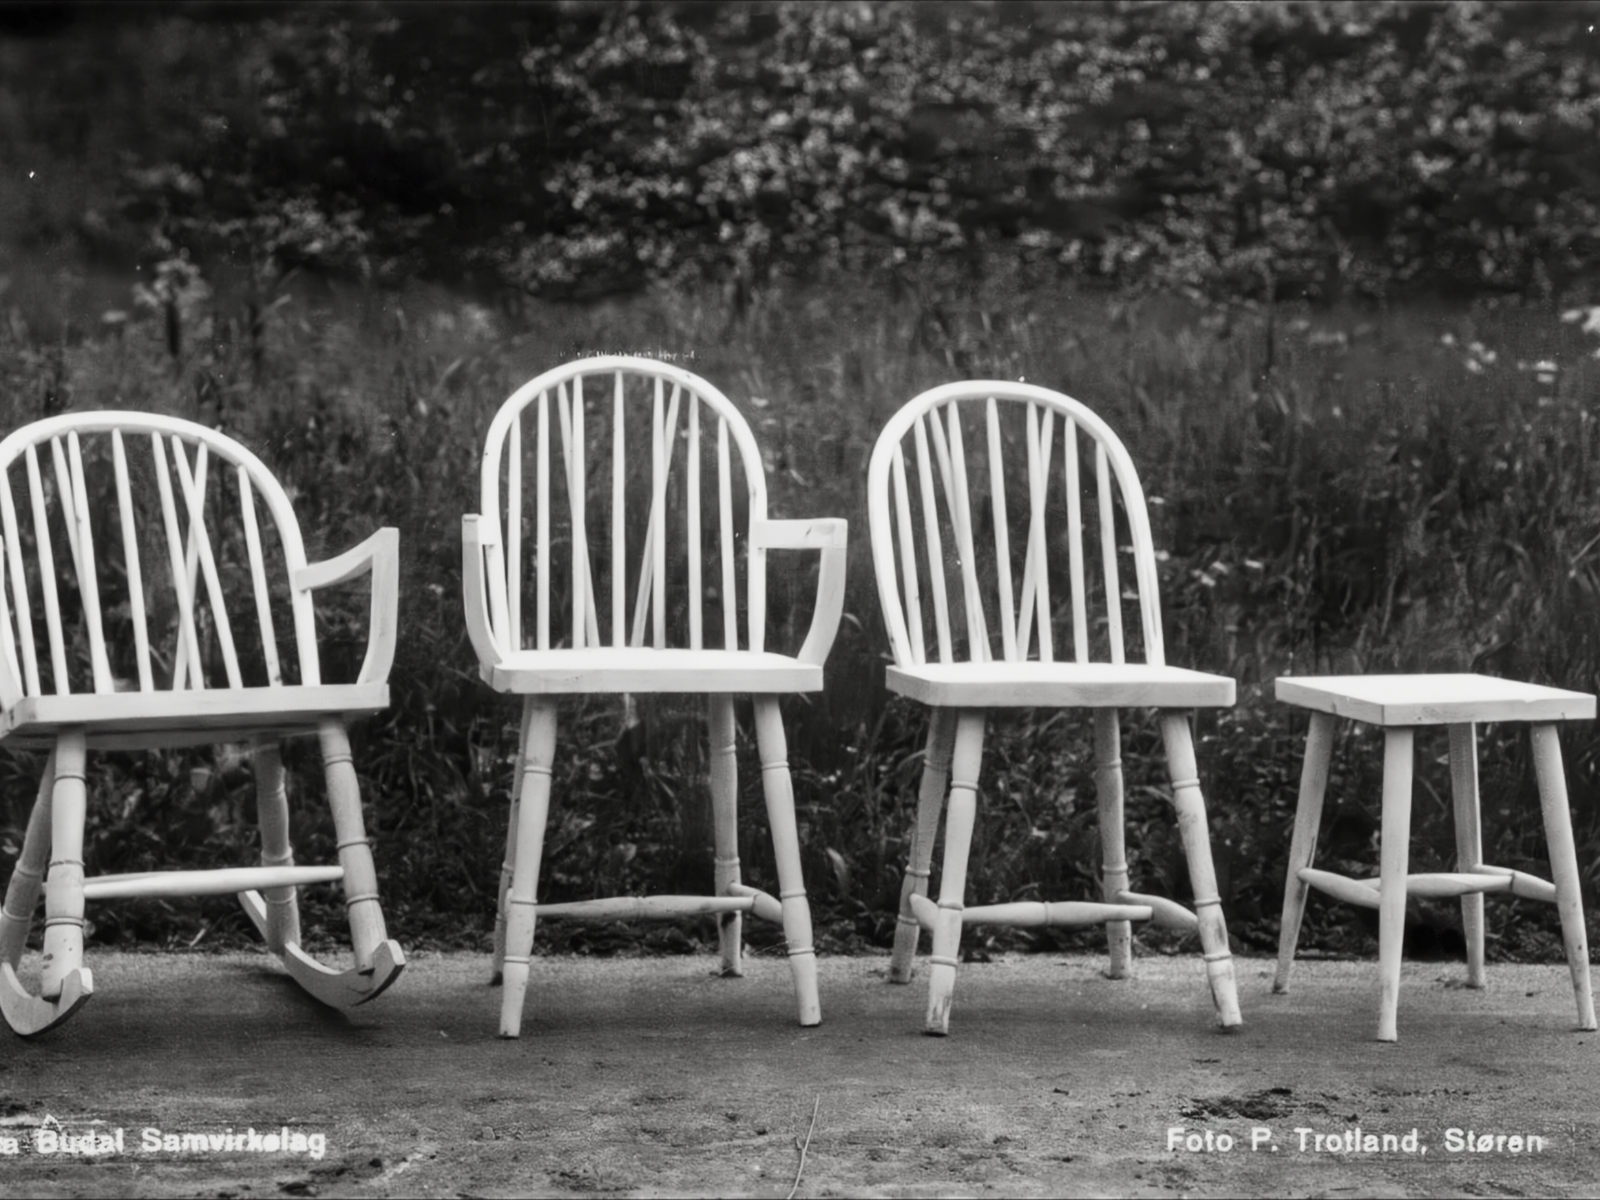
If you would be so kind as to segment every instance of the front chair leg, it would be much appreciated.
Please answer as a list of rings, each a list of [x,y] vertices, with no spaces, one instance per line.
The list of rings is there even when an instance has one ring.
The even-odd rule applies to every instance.
[[[754,709],[764,792],[774,845],[785,934],[801,1026],[819,1025],[821,1016],[811,918],[803,881],[792,785],[787,759],[787,744],[776,696],[755,696]]]
[[[46,921],[40,995],[47,1001],[60,998],[67,979],[81,970],[83,957],[84,897],[83,841],[86,816],[86,738],[81,727],[62,731],[56,747],[52,793],[50,858],[46,883]]]
[[[948,804],[937,920],[932,939],[929,978],[929,992],[924,1032],[936,1036],[948,1035],[950,1015],[962,927],[965,886],[975,817],[986,713],[980,710],[961,710],[957,718],[952,766],[952,782]]]
[[[514,870],[507,899],[506,946],[503,962],[504,981],[500,1037],[519,1038],[529,977],[535,927],[537,887],[550,800],[553,759],[557,728],[557,708],[554,698],[534,697],[525,704],[520,742],[522,774],[516,783],[519,797],[515,828]]]
[[[911,896],[927,896],[939,818],[948,785],[957,711],[947,708],[934,708],[931,715],[907,870],[904,876],[888,982],[900,984],[909,983],[913,975],[915,955],[922,928],[911,906]]]
[[[710,750],[709,777],[714,826],[714,893],[718,896],[731,895],[730,889],[742,883],[737,839],[737,784],[736,735],[732,697],[728,695],[711,695],[708,701],[708,719]],[[742,977],[742,914],[734,912],[720,914],[718,918],[720,973],[726,977]]]
[[[1593,999],[1578,867],[1565,779],[1557,731],[1552,724],[1534,724],[1530,731],[1553,880],[1557,893],[1557,903],[1574,991],[1579,1029],[1596,1030],[1596,1016]]]
[[[375,951],[388,939],[379,899],[375,867],[362,816],[359,789],[346,730],[338,719],[324,719],[319,725],[319,738],[323,754],[328,798],[332,810],[339,861],[344,870],[344,897],[357,971],[373,970]]]
[[[1168,764],[1178,827],[1187,858],[1206,969],[1220,1026],[1232,1029],[1242,1024],[1229,942],[1216,881],[1205,808],[1188,720],[1183,713],[1163,712],[1161,726]]]

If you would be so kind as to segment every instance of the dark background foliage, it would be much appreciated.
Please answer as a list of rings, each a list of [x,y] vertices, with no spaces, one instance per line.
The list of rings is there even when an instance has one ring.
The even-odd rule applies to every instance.
[[[499,400],[563,355],[613,350],[675,353],[746,406],[772,456],[774,512],[849,516],[854,541],[847,615],[823,695],[788,708],[809,879],[829,945],[882,941],[892,924],[922,717],[882,697],[882,637],[865,546],[864,461],[881,420],[920,388],[963,375],[1027,375],[1088,400],[1125,435],[1154,500],[1171,658],[1241,679],[1241,706],[1196,722],[1226,904],[1243,945],[1271,947],[1303,728],[1270,701],[1270,679],[1288,670],[1480,670],[1588,690],[1600,687],[1595,456],[1600,4],[584,3],[0,5],[0,388],[9,427],[67,407],[138,406],[226,424],[292,484],[313,555],[344,549],[381,523],[402,528],[404,635],[391,712],[365,725],[358,742],[388,906],[403,937],[460,940],[488,929],[514,741],[513,712],[476,682],[459,615],[457,518],[474,504],[476,448]],[[710,867],[697,710],[646,704],[639,727],[599,700],[567,712],[544,892],[551,897],[706,885]],[[1085,893],[1098,861],[1085,724],[1042,712],[999,723],[988,761],[972,892],[981,899]],[[101,764],[92,849],[102,870],[247,856],[253,834],[248,761],[127,755]],[[1544,870],[1527,753],[1512,731],[1488,733],[1483,788],[1492,860]],[[1185,886],[1149,722],[1128,719],[1132,837],[1144,883],[1181,894]],[[1376,745],[1354,731],[1339,748],[1327,853],[1369,863],[1376,822]],[[102,937],[197,937],[243,928],[224,904],[146,906],[97,913]],[[1564,737],[1589,899],[1600,863],[1599,742],[1580,727]],[[1423,753],[1416,860],[1450,860],[1440,746]],[[1496,904],[1496,953],[1541,953],[1544,913]],[[5,757],[7,847],[15,849],[37,763]],[[1333,908],[1312,908],[1313,943],[1356,948],[1366,932]],[[774,628],[804,627],[805,586],[774,580]],[[331,614],[332,654],[359,655],[361,603]],[[760,801],[749,792],[744,856],[765,862]],[[553,928],[564,944],[605,948],[612,932]],[[301,792],[318,794],[314,755],[289,760]],[[701,929],[653,932],[658,944],[690,945]],[[307,803],[309,858],[327,839]],[[1449,911],[1419,914],[1447,942]]]

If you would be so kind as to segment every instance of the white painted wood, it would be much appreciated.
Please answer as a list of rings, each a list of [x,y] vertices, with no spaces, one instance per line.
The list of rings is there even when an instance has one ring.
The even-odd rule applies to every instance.
[[[102,622],[93,535],[90,520],[87,489],[78,434],[74,429],[68,435],[70,497],[72,513],[68,528],[77,527],[75,547],[78,564],[77,572],[83,603],[83,615],[87,626],[95,692],[106,693],[114,690]],[[58,475],[60,471],[59,453],[60,438],[52,439],[52,446],[58,449]]]
[[[735,914],[753,911],[756,906],[755,896],[664,896],[616,897],[563,903],[541,904],[535,906],[536,915],[541,918],[558,918],[605,921],[630,920],[676,920],[694,916]]]
[[[1300,781],[1295,820],[1286,875],[1285,895],[1280,924],[1279,954],[1273,988],[1275,994],[1287,992],[1311,880],[1305,875],[1315,854],[1319,827],[1329,775],[1334,725],[1334,718],[1328,714],[1312,713]]]
[[[0,921],[0,944],[13,958],[1,999],[16,1030],[26,1034],[59,1022],[92,991],[92,977],[82,966],[83,904],[140,896],[273,893],[273,913],[261,906],[270,946],[309,990],[358,1000],[376,994],[379,958],[397,973],[404,956],[385,934],[343,722],[388,705],[387,677],[397,633],[398,533],[389,529],[326,563],[307,565],[297,522],[282,487],[250,450],[215,430],[170,417],[136,413],[67,413],[14,431],[0,443],[4,525],[17,539],[4,547],[10,572],[0,572],[6,617],[26,606],[33,575],[55,633],[50,691],[9,653],[0,722],[0,741],[13,748],[49,748],[48,788],[29,819],[32,835]],[[84,755],[91,750],[134,750],[257,741],[265,865],[209,871],[157,872],[84,880],[81,860],[86,818]],[[341,865],[295,867],[287,838],[287,805],[259,743],[316,732],[323,742]],[[371,572],[372,602],[367,658],[355,684],[321,684],[311,592]],[[279,911],[281,894],[304,882],[344,879],[360,979],[313,964],[296,945],[297,925]],[[250,684],[231,622],[221,563],[245,560],[261,648],[252,668],[267,686]],[[286,570],[302,684],[286,686],[273,627],[267,530]],[[16,973],[38,889],[32,860],[47,847],[51,866],[46,885],[45,955],[38,997],[21,990]],[[132,627],[133,678],[114,678],[103,604],[102,573],[119,568],[127,590],[125,614]],[[28,562],[12,496],[15,468],[28,477],[37,561]],[[233,467],[240,509],[230,521],[227,495],[207,495],[208,463]],[[125,440],[148,435],[154,486],[134,484]],[[53,521],[68,532],[70,590],[54,586],[60,565],[48,543]],[[145,562],[140,549],[147,530],[166,543],[166,567]],[[41,445],[51,447],[54,491],[45,491],[37,458]],[[103,563],[96,544],[103,539],[122,550],[122,563]],[[151,628],[153,593],[171,618],[167,629]],[[214,644],[222,680],[206,680],[206,649]],[[70,659],[59,652],[68,630],[86,646]],[[154,678],[156,658],[171,656],[172,680]],[[85,660],[88,676],[75,685],[70,672]],[[245,542],[224,559],[223,537]]]
[[[722,578],[723,584],[721,598],[724,620],[724,648],[731,651],[738,650],[736,569],[729,448],[729,422],[725,414],[719,414],[718,429],[718,474]]]
[[[27,472],[40,564],[40,576],[56,692],[63,694],[71,691],[64,650],[61,615],[56,582],[56,565],[36,451],[31,443],[26,449]]]
[[[1003,659],[1015,662],[1019,657],[1016,630],[1015,601],[1011,568],[1003,453],[996,400],[991,396],[987,401],[985,413],[989,456],[989,479],[990,503],[996,549],[997,613],[1001,631]]]
[[[898,984],[909,983],[912,976],[920,926],[915,907],[916,899],[928,895],[931,863],[941,814],[948,785],[955,730],[955,710],[937,708],[931,715],[922,769],[916,820],[913,828],[907,866],[902,885],[901,901],[888,981]]]
[[[921,609],[921,598],[909,498],[902,450],[891,460],[893,479],[899,561],[901,568],[905,614],[909,627],[909,644],[905,651],[911,661],[919,664],[925,661],[925,651]]]
[[[1126,845],[1125,808],[1125,782],[1122,767],[1120,721],[1116,707],[1100,707],[1093,710],[1094,778],[1102,860],[1101,871],[1101,892],[1103,901],[1110,903],[1130,886]],[[1109,979],[1123,979],[1129,977],[1132,961],[1131,926],[1128,921],[1114,920],[1106,924],[1108,960],[1106,974]]]
[[[1016,663],[929,663],[905,667],[896,665],[886,668],[885,683],[890,690],[931,706],[1032,707],[1225,707],[1235,703],[1236,685],[1232,679],[1179,668],[1143,664],[1077,663],[1027,661]]]
[[[1068,505],[1069,564],[1072,596],[1072,610],[1075,660],[1080,663],[1090,662],[1090,646],[1087,613],[1086,573],[1084,564],[1081,477],[1076,419],[1069,413],[1065,417],[1064,432],[1066,489]]]
[[[17,637],[22,653],[22,670],[21,691],[27,694],[38,694],[41,689],[38,670],[36,647],[32,625],[31,604],[27,584],[28,576],[22,557],[22,544],[11,488],[0,486],[0,519],[3,523],[9,578],[13,595]],[[7,634],[11,630],[7,622]],[[7,698],[7,704],[15,700]]]
[[[1130,459],[1117,437],[1092,411],[1070,397],[1037,386],[982,379],[931,388],[904,406],[882,430],[869,465],[868,506],[876,580],[895,662],[885,670],[888,689],[933,708],[936,729],[956,720],[967,722],[970,780],[957,762],[946,819],[946,860],[936,918],[926,1031],[946,1031],[959,937],[965,850],[952,849],[971,836],[984,711],[1012,707],[1094,708],[1102,842],[1105,848],[1101,909],[1070,907],[1060,913],[1130,913],[1198,931],[1219,1021],[1225,1028],[1240,1024],[1236,985],[1212,865],[1206,816],[1187,721],[1173,709],[1232,705],[1236,690],[1232,679],[1165,666],[1153,544],[1142,490]],[[1117,709],[1160,708],[1179,833],[1189,860],[1197,912],[1155,897],[1128,900]],[[905,880],[890,981],[907,980],[916,943],[915,908],[928,914],[926,866],[917,860],[931,841],[944,775],[931,756],[942,737],[931,733],[912,861]],[[962,411],[981,408],[988,458],[976,497],[966,470]],[[1068,576],[1074,662],[1056,662],[1056,636],[1051,571]],[[1131,543],[1131,587],[1141,624],[1140,661],[1130,661],[1123,631],[1123,570],[1118,539]],[[1029,484],[1026,524],[1013,531],[1007,507],[1005,458],[1016,452]],[[1107,916],[1112,978],[1126,974],[1131,954],[1126,918]],[[1105,603],[1092,612],[1086,578],[1086,533],[1098,534]],[[1093,502],[1099,518],[1085,527],[1080,431],[1094,454]],[[957,654],[945,601],[952,586],[961,593],[967,625],[966,647]],[[925,644],[918,590],[933,596],[938,658]],[[983,597],[994,588],[1002,661],[993,661]],[[977,503],[991,508],[993,565],[971,517]],[[1030,905],[997,909],[1008,919],[1042,920],[1055,909]],[[1065,494],[1066,528],[1049,529],[1056,480]],[[1101,659],[1094,661],[1096,621],[1108,630]],[[947,558],[939,506],[941,499],[955,549]],[[1060,418],[1063,468],[1055,473],[1055,422]],[[919,491],[921,500],[921,547],[909,497]],[[926,581],[917,574],[919,552],[926,567]],[[1064,545],[1066,563],[1052,563]]]
[[[1386,727],[1510,721],[1537,722],[1595,718],[1597,701],[1594,695],[1474,674],[1424,674],[1320,677],[1281,677],[1274,684],[1278,701]]]
[[[1478,781],[1476,727],[1472,722],[1452,724],[1449,728],[1450,749],[1449,754],[1457,852],[1457,871],[1476,871],[1483,863]],[[1468,966],[1467,985],[1473,988],[1486,987],[1486,974],[1484,958],[1484,903],[1481,894],[1468,893],[1461,896],[1463,932],[1467,947]]]
[[[506,567],[509,572],[506,591],[507,602],[506,625],[508,644],[518,647],[524,645],[522,616],[524,585],[522,570],[522,520],[509,519],[505,528]],[[519,514],[523,511],[524,495],[524,451],[522,441],[522,423],[520,419],[510,424],[506,456],[507,486],[510,513]],[[537,448],[541,454],[548,453],[548,448],[542,444]]]
[[[939,658],[941,662],[955,661],[941,536],[939,527],[932,472],[929,459],[928,440],[923,422],[919,420],[913,425],[921,486],[929,580],[933,590]],[[897,656],[897,661],[914,661],[903,647]],[[904,635],[899,623],[894,621],[891,637]],[[880,595],[892,594],[892,586],[886,591],[880,576]],[[876,499],[879,493],[874,487],[869,493]]]
[[[295,887],[342,880],[344,873],[340,866],[302,867],[227,868],[193,871],[174,871],[100,876],[85,880],[83,891],[85,900],[97,901],[118,899],[226,895],[267,888]]]
[[[1590,1031],[1597,1029],[1579,871],[1559,741],[1554,725],[1543,721],[1533,724],[1530,733],[1558,912],[1560,917],[1577,1010],[1579,1029]]]
[[[701,443],[699,417],[701,406],[697,398],[691,397],[687,405],[688,434],[687,459],[687,506],[689,625],[689,649],[698,650],[703,647],[703,626],[704,592],[702,572],[701,479]]]
[[[569,362],[517,389],[491,423],[482,462],[479,513],[463,519],[463,596],[467,626],[483,679],[496,690],[525,697],[525,712],[497,943],[497,971],[505,987],[501,1019],[502,1036],[518,1037],[529,978],[532,931],[539,912],[606,920],[616,916],[718,914],[725,972],[738,973],[740,919],[745,912],[783,921],[801,1024],[820,1021],[809,911],[800,874],[798,831],[776,695],[821,690],[822,667],[842,617],[847,525],[839,520],[769,520],[761,456],[746,422],[727,398],[701,378],[657,361],[616,356]],[[600,692],[625,694],[694,693],[709,695],[716,822],[716,896],[706,899],[659,897],[600,898],[551,908],[536,903],[555,738],[557,696]],[[517,414],[555,392],[567,479],[567,513],[554,512],[541,481],[534,592],[542,598],[553,583],[546,547],[570,536],[575,613],[571,645],[553,648],[543,637],[531,651],[510,640],[494,598],[494,559],[500,551],[499,523],[522,521],[522,512],[501,505],[502,458]],[[732,695],[753,694],[766,800],[779,870],[779,897],[746,888],[738,873]],[[591,551],[605,563],[606,528],[585,522],[583,381],[601,377],[611,396],[610,645],[602,642],[592,602]],[[815,552],[819,557],[817,594],[810,626],[797,654],[763,651],[766,556],[773,550]],[[637,549],[627,539],[629,429],[648,426],[650,465],[637,502],[646,524]],[[703,535],[719,539],[724,647],[705,648]],[[717,513],[713,530],[702,530],[701,429],[705,419],[717,422]],[[736,558],[746,551],[746,649],[740,649]],[[738,538],[733,478],[735,453],[744,482]],[[680,409],[686,409],[684,463],[676,462]],[[635,588],[631,627],[623,627],[627,586]]]

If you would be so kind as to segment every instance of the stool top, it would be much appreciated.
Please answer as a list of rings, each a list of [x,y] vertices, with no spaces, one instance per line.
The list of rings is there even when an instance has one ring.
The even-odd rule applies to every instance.
[[[1309,677],[1279,677],[1274,689],[1278,701],[1386,727],[1505,721],[1540,722],[1595,718],[1597,701],[1593,695],[1474,674],[1421,674]]]

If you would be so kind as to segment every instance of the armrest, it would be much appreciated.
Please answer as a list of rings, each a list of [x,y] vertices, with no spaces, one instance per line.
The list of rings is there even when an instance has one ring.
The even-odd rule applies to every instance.
[[[481,664],[487,666],[500,662],[505,656],[495,633],[490,606],[497,594],[493,579],[504,575],[498,568],[502,554],[497,528],[479,515],[473,514],[462,518],[462,581],[466,623],[470,640]],[[486,550],[493,560],[494,568],[486,569]],[[503,602],[495,606],[500,611],[505,611]]]
[[[758,549],[818,549],[821,554],[817,593],[811,625],[797,658],[820,666],[824,663],[837,634],[844,598],[848,522],[841,518],[814,519],[762,519],[752,523],[751,546]]]
[[[381,529],[354,548],[336,557],[302,567],[294,573],[293,584],[297,590],[310,591],[348,581],[370,571],[372,575],[368,650],[358,676],[357,683],[381,682],[386,680],[394,659],[398,621],[399,559],[399,531],[391,526]]]

